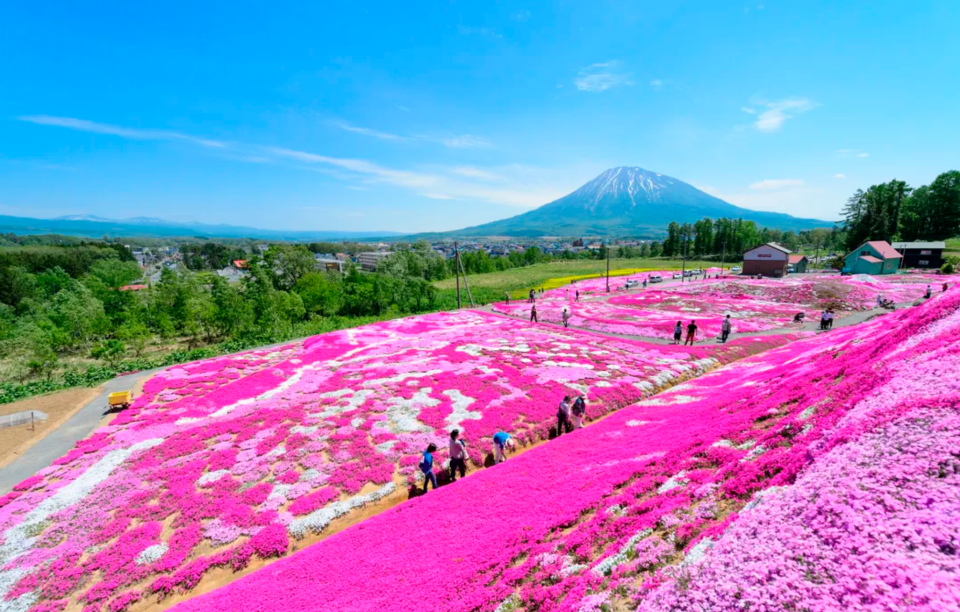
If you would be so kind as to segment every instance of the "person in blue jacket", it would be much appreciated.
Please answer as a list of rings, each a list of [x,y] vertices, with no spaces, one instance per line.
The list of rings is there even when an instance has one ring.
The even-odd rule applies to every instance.
[[[423,493],[426,493],[428,489],[428,485],[432,483],[434,489],[437,489],[437,482],[436,477],[433,471],[433,457],[432,453],[437,451],[437,446],[431,442],[423,454],[423,457],[419,467],[424,477]]]
[[[501,463],[506,460],[505,449],[506,444],[513,445],[513,441],[509,434],[502,431],[500,431],[493,435],[494,449],[494,463],[497,464]]]

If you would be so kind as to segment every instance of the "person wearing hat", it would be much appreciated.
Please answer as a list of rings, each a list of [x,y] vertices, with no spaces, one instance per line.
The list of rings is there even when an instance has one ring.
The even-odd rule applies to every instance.
[[[508,433],[499,430],[493,437],[494,447],[494,463],[497,464],[504,462],[506,460],[505,449],[506,445],[514,446],[514,441]]]

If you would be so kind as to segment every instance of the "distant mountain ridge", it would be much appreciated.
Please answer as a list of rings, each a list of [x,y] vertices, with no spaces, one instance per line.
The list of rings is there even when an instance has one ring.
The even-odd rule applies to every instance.
[[[447,233],[462,236],[511,236],[518,237],[595,235],[606,236],[654,236],[663,234],[670,221],[693,223],[705,217],[741,218],[755,222],[760,226],[786,230],[806,230],[818,227],[832,227],[832,222],[800,218],[785,214],[752,210],[736,206],[706,193],[678,179],[636,167],[617,167],[606,171],[570,194],[531,211],[506,219]]]
[[[120,220],[104,218],[94,215],[76,214],[47,219],[8,216],[0,215],[0,233],[33,234],[60,234],[83,237],[100,238],[104,236],[123,237],[183,238],[188,237],[223,238],[246,238],[263,240],[314,241],[345,239],[351,240],[398,237],[399,232],[381,231],[320,231],[298,230],[270,230],[222,224],[212,225],[197,223],[178,223],[150,217],[138,217]]]

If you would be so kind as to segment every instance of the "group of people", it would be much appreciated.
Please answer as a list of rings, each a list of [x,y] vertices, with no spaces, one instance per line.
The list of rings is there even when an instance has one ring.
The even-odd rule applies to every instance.
[[[698,329],[696,322],[692,320],[686,327],[686,339],[682,344],[692,346],[695,341],[696,333]],[[682,321],[677,321],[674,331],[674,345],[680,345],[683,334],[683,326]]]
[[[565,432],[569,433],[574,429],[583,428],[586,409],[586,399],[582,396],[574,398],[567,394],[559,404],[557,416],[558,420],[557,429],[558,436]],[[461,439],[459,429],[453,429],[449,435],[449,463],[448,472],[450,482],[456,482],[458,474],[462,479],[466,474],[466,468],[469,457],[465,441]],[[434,471],[434,454],[438,449],[436,444],[430,443],[423,453],[418,467],[423,476],[423,494],[427,492],[430,486],[437,488],[437,477]],[[493,435],[493,460],[495,465],[506,461],[506,448],[515,446],[515,442],[508,432],[499,431]]]
[[[574,401],[571,396],[567,395],[561,401],[558,408],[557,419],[557,437],[566,431],[568,433],[574,429],[579,429],[583,427],[586,405],[583,396],[578,396]]]
[[[833,309],[825,309],[821,315],[820,324],[820,330],[827,330],[832,329],[832,327],[835,316]]]

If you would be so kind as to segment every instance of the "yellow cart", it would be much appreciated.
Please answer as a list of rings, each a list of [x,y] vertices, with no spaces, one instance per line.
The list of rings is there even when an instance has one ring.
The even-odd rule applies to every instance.
[[[132,402],[133,398],[131,390],[111,393],[108,397],[108,403],[111,410],[119,410],[128,408]]]

